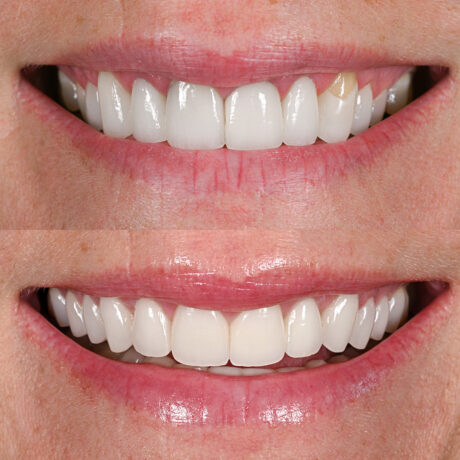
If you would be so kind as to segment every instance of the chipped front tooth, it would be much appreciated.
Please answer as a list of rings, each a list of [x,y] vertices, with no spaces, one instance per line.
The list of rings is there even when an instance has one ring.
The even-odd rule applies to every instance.
[[[374,340],[381,340],[384,336],[388,321],[389,313],[389,304],[387,296],[383,296],[377,303],[376,308],[376,313],[373,328],[370,337]]]
[[[234,90],[225,100],[225,132],[227,149],[246,150],[266,149],[279,147],[283,140],[283,116],[279,94],[277,88],[270,82],[261,82],[242,86]]]
[[[230,328],[230,359],[233,365],[240,366],[262,366],[272,364],[279,361],[283,358],[286,347],[286,343],[283,319],[280,306],[275,306],[245,311],[240,313],[232,322]]]
[[[360,349],[365,349],[368,343],[372,329],[374,324],[375,316],[375,303],[373,298],[370,298],[358,311],[355,320],[351,336],[349,343],[355,348]]]
[[[412,73],[410,70],[400,77],[397,81],[388,91],[387,101],[386,108],[386,112],[390,115],[394,114],[408,104],[410,100],[412,93]]]
[[[102,121],[101,117],[98,91],[95,85],[88,81],[86,88],[86,95],[85,102],[86,100],[85,110],[86,118],[88,122],[94,129],[98,130],[102,130]]]
[[[218,311],[204,310],[182,306],[178,306],[174,315],[171,330],[171,347],[174,358],[181,363],[193,366],[217,366],[227,364],[229,356],[229,332],[228,323],[222,313]]]
[[[84,89],[78,84],[77,85],[77,95],[78,107],[83,119],[87,122],[86,105],[86,93]]]
[[[301,300],[295,304],[290,312],[285,319],[285,328],[287,335],[287,347],[286,354],[292,357],[303,357],[312,355],[318,352],[322,344],[322,330],[321,317],[316,303],[313,298],[307,298]]]
[[[372,113],[373,98],[371,86],[372,85],[368,84],[364,87],[358,91],[357,95],[356,102],[351,130],[351,134],[358,135],[368,129],[370,124]]]
[[[131,336],[132,322],[132,314],[125,306],[122,301],[117,298],[110,298],[102,297],[100,300],[100,310],[106,330],[107,340],[111,351],[118,353],[128,350],[132,344]]]
[[[132,340],[134,348],[140,353],[146,356],[155,357],[160,357],[165,356],[171,351],[170,342],[170,321],[159,304],[153,300],[149,299],[139,299],[135,305],[134,319],[132,333]]]
[[[193,84],[177,80],[170,85],[166,102],[166,115],[167,137],[169,144],[175,147],[185,149],[214,149],[221,148],[225,142],[223,101],[220,95],[215,89],[208,86]]]
[[[125,138],[132,134],[132,123],[130,111],[131,96],[118,81],[112,73],[108,72],[100,72],[98,78],[98,90],[103,130],[106,135],[119,138]]]
[[[58,72],[58,76],[60,88],[60,95],[63,103],[68,110],[74,112],[78,111],[78,103],[77,86],[66,74],[59,70]]]
[[[65,297],[59,289],[55,288],[50,288],[48,291],[48,305],[50,312],[54,317],[56,321],[60,327],[65,327],[69,326],[65,302]]]
[[[388,90],[384,90],[373,100],[372,109],[372,113],[371,117],[370,126],[373,126],[378,123],[383,119],[385,111],[388,92]]]
[[[355,73],[346,73],[339,73],[337,77],[329,88],[320,95],[318,99],[319,113],[319,124],[318,137],[328,143],[332,143],[345,141],[349,137],[353,120],[353,117],[358,87]]]
[[[387,332],[393,333],[407,318],[409,306],[409,299],[408,295],[407,290],[404,286],[399,287],[389,299],[389,314],[388,321],[386,329]]]
[[[82,305],[83,313],[83,317],[89,339],[93,344],[97,344],[102,342],[106,340],[106,335],[105,328],[101,314],[99,308],[92,298],[88,295],[84,295]]]
[[[133,136],[137,141],[154,143],[161,142],[166,140],[166,117],[165,113],[166,99],[164,95],[144,79],[137,79],[133,85],[132,92],[131,107],[133,130]]]
[[[358,295],[340,295],[322,312],[323,340],[323,345],[332,352],[340,353],[344,351],[350,339],[355,319],[358,309]]]
[[[316,140],[318,133],[319,120],[318,116],[318,101],[316,87],[313,81],[309,78],[305,76],[296,80],[283,100],[282,104],[284,120],[284,144],[299,146],[313,144]]]
[[[74,337],[81,337],[87,334],[85,324],[83,318],[83,311],[81,306],[78,300],[75,295],[71,291],[67,291],[66,298],[66,306],[67,316],[69,321],[69,325],[72,333]]]

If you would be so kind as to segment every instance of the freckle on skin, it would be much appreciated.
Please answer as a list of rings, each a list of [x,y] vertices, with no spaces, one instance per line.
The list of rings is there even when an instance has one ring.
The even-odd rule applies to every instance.
[[[88,248],[89,249],[87,245],[86,245],[83,241],[80,245],[81,252],[85,253],[88,252]]]

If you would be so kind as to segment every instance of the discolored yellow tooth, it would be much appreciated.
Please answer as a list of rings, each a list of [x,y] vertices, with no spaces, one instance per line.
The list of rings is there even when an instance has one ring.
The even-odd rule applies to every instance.
[[[346,99],[351,92],[355,89],[357,82],[356,74],[352,72],[340,72],[334,81],[328,89],[333,95],[337,97],[342,99]]]

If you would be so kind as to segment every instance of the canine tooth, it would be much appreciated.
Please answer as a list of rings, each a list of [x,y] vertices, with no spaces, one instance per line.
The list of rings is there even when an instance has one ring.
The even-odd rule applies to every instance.
[[[355,319],[358,309],[358,295],[339,295],[322,313],[323,339],[323,345],[332,352],[340,353],[344,351],[350,339]]]
[[[250,368],[249,368],[243,368],[242,371],[242,375],[247,376],[256,376],[266,374],[271,374],[275,372],[275,370],[273,369]]]
[[[356,102],[351,130],[351,134],[357,135],[363,132],[369,128],[372,113],[373,97],[370,83],[360,90],[358,91],[357,95]]]
[[[388,91],[387,101],[386,108],[386,112],[390,115],[394,114],[408,104],[410,100],[412,91],[412,72],[408,71],[397,80],[397,81]]]
[[[173,357],[181,363],[191,366],[217,366],[227,364],[229,355],[229,338],[228,323],[224,316],[218,311],[204,310],[182,306],[178,306],[173,319],[171,329],[171,345]]]
[[[216,149],[222,147],[225,141],[223,101],[219,93],[213,88],[208,86],[193,84],[177,80],[170,85],[166,102],[166,119],[167,139],[170,145],[184,149]]]
[[[105,328],[101,314],[99,308],[92,298],[88,295],[84,295],[82,305],[83,313],[83,317],[89,339],[93,344],[97,344],[102,342],[106,340],[106,335]]]
[[[386,105],[388,90],[384,90],[373,100],[372,109],[372,113],[371,117],[370,126],[374,126],[374,125],[382,120],[384,116]]]
[[[277,88],[271,82],[260,82],[242,86],[234,90],[225,100],[225,135],[227,148],[239,150],[269,149],[279,147],[283,140],[283,117],[280,99]]]
[[[77,86],[66,74],[59,70],[58,72],[58,76],[60,87],[60,95],[63,103],[68,110],[74,112],[78,111],[78,105]]]
[[[402,286],[397,289],[389,299],[389,314],[387,326],[386,331],[391,333],[395,331],[407,318],[409,305],[409,299],[406,287]]]
[[[78,107],[82,116],[82,117],[85,121],[87,120],[86,107],[86,93],[84,89],[78,84],[77,85],[77,95]]]
[[[355,319],[350,340],[350,344],[355,348],[359,349],[363,349],[367,346],[374,323],[375,315],[375,303],[373,298],[370,298],[358,311]]]
[[[144,357],[135,350],[131,348],[129,350],[125,352],[121,358],[121,361],[131,363],[141,363],[144,361]]]
[[[65,327],[69,326],[65,302],[65,297],[59,289],[55,288],[50,288],[48,291],[48,305],[50,310],[57,322],[60,327]]]
[[[128,350],[132,344],[131,336],[132,320],[132,314],[118,298],[112,298],[102,297],[100,300],[100,310],[106,330],[107,340],[111,351],[118,353]]]
[[[344,141],[349,137],[352,124],[358,86],[355,73],[339,73],[337,77],[329,88],[320,95],[318,99],[319,115],[319,124],[318,137],[328,143],[332,143]]]
[[[71,291],[67,291],[66,298],[66,307],[67,315],[71,331],[74,337],[81,337],[87,334],[85,324],[83,318],[83,313],[82,308],[78,300],[75,295]]]
[[[306,368],[308,369],[320,367],[327,364],[326,361],[322,360],[309,360],[305,365]]]
[[[374,340],[380,340],[383,338],[388,321],[389,313],[389,304],[387,296],[383,296],[377,303],[376,308],[376,313],[374,321],[373,329],[372,329],[370,337]]]
[[[230,366],[220,366],[218,367],[209,367],[208,372],[215,374],[231,376],[239,376],[243,375],[243,368]]]
[[[233,365],[250,367],[251,366],[261,366],[275,363],[279,361],[283,358],[286,347],[286,343],[282,313],[279,305],[271,307],[245,311],[240,313],[232,322],[230,326],[230,359]]]
[[[319,122],[317,93],[315,83],[309,78],[305,76],[296,80],[283,100],[282,104],[284,120],[284,143],[288,145],[295,145],[297,146],[313,144],[317,138]]]
[[[170,342],[170,321],[159,304],[152,299],[139,299],[135,305],[134,319],[132,333],[132,340],[134,348],[140,353],[146,356],[155,357],[160,357],[165,356],[171,351]]]
[[[101,117],[98,91],[95,85],[88,81],[86,88],[86,101],[85,110],[87,122],[96,130],[102,130],[102,121]]]
[[[147,81],[143,79],[136,79],[133,85],[132,92],[131,106],[133,129],[133,135],[136,140],[143,142],[149,142],[153,143],[166,141],[166,117],[165,112],[166,100],[165,96],[161,93]]]
[[[100,72],[98,76],[98,90],[103,130],[106,135],[119,138],[125,138],[132,134],[132,122],[130,112],[131,96],[118,81],[112,73],[108,72]]]
[[[322,328],[321,319],[316,302],[313,298],[305,298],[295,304],[289,314],[285,319],[285,328],[287,335],[287,347],[286,351],[287,355],[295,358],[309,356],[318,352],[322,344]]]
[[[144,359],[144,363],[150,363],[158,365],[165,367],[172,367],[176,364],[175,360],[167,356],[163,356],[165,357],[145,357]]]

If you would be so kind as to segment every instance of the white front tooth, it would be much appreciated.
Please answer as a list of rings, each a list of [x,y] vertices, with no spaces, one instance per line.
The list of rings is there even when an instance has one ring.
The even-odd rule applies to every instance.
[[[358,87],[355,73],[340,73],[329,88],[320,95],[318,99],[319,113],[319,124],[318,137],[328,143],[333,143],[345,141],[349,137],[353,120],[354,109]]]
[[[326,361],[322,360],[311,360],[307,362],[305,366],[308,370],[309,369],[320,367],[323,366],[327,364]]]
[[[98,78],[98,90],[103,130],[106,135],[119,138],[125,138],[132,134],[132,123],[130,110],[131,96],[119,82],[111,72],[100,72]]]
[[[247,150],[266,149],[279,147],[283,140],[283,117],[280,99],[277,88],[271,82],[261,82],[242,86],[236,89],[225,99],[225,136],[227,148],[238,150]]]
[[[70,327],[72,333],[74,337],[81,337],[87,334],[85,324],[83,318],[83,311],[81,306],[78,300],[75,295],[71,291],[67,291],[66,298],[66,309]]]
[[[355,320],[350,340],[350,344],[357,349],[365,349],[368,343],[372,329],[374,324],[375,316],[375,303],[373,298],[370,298],[358,311]]]
[[[100,110],[100,105],[98,91],[95,85],[88,81],[86,88],[86,101],[85,110],[87,122],[96,130],[102,130],[102,122]]]
[[[83,317],[89,339],[92,343],[97,344],[102,342],[106,340],[106,335],[105,328],[101,314],[99,308],[92,298],[88,295],[84,295],[82,304],[83,312]]]
[[[350,339],[359,304],[357,295],[340,295],[322,312],[323,340],[323,345],[332,352],[340,353],[344,351]]]
[[[229,330],[227,321],[221,312],[178,306],[175,313],[172,323],[171,332],[171,347],[174,358],[181,363],[191,366],[217,366],[227,364],[229,356]]]
[[[52,314],[60,327],[65,327],[69,326],[69,323],[67,315],[65,297],[59,289],[55,288],[50,288],[48,291],[48,306]]]
[[[216,374],[230,376],[239,376],[243,375],[243,369],[239,367],[227,366],[220,366],[218,367],[210,367],[208,370],[209,373]]]
[[[167,137],[168,143],[174,147],[185,149],[215,149],[223,147],[225,142],[223,101],[219,93],[213,88],[208,86],[193,84],[177,80],[170,85],[166,102],[166,115]]]
[[[84,89],[78,84],[77,85],[77,96],[78,106],[83,119],[86,121],[87,120],[86,109],[86,93]]]
[[[315,83],[308,77],[304,76],[296,80],[283,100],[282,104],[284,120],[284,144],[299,146],[313,144],[316,140],[318,132],[319,121],[318,114],[318,101]]]
[[[373,98],[371,86],[372,85],[368,84],[364,87],[358,91],[357,95],[356,102],[351,130],[351,134],[358,135],[368,129],[371,121],[372,113]]]
[[[374,126],[374,125],[382,120],[384,116],[386,105],[388,90],[384,90],[373,100],[372,109],[372,113],[371,117],[370,126]]]
[[[389,314],[388,321],[386,329],[387,332],[393,333],[407,318],[409,306],[409,299],[408,295],[407,290],[404,286],[399,287],[389,299]]]
[[[374,321],[373,329],[372,329],[370,337],[374,340],[381,340],[383,337],[387,326],[389,314],[389,302],[387,296],[383,296],[378,302],[376,306],[376,313]]]
[[[144,362],[144,357],[131,347],[129,350],[124,353],[120,360],[124,362],[133,363],[140,363]]]
[[[155,357],[160,357],[165,356],[171,351],[170,342],[170,321],[159,304],[153,300],[149,299],[139,299],[135,305],[135,309],[132,336],[133,345],[136,350],[146,356]]]
[[[105,327],[108,343],[111,350],[116,353],[124,352],[130,348],[132,344],[131,336],[132,322],[132,314],[125,306],[122,301],[117,298],[110,298],[100,297],[100,310]]]
[[[251,368],[243,368],[242,371],[242,375],[247,376],[256,376],[266,374],[271,374],[277,371],[273,370],[275,369],[271,369]]]
[[[280,306],[275,306],[245,311],[240,313],[232,322],[230,328],[230,359],[233,365],[250,367],[251,366],[262,366],[272,364],[279,361],[283,358],[286,347],[286,342],[283,319]]]
[[[390,115],[394,114],[408,104],[410,100],[412,93],[412,72],[407,72],[400,77],[397,81],[388,91],[387,101],[386,108],[386,112]]]
[[[58,72],[58,76],[60,88],[60,94],[62,101],[68,110],[74,112],[78,111],[78,103],[77,86],[66,74],[59,70]]]
[[[321,317],[316,303],[313,298],[305,298],[296,303],[285,319],[285,328],[287,335],[287,347],[286,351],[287,355],[295,358],[309,356],[318,352],[322,344],[322,330]]]
[[[132,114],[133,134],[134,138],[139,141],[153,143],[161,142],[166,140],[166,117],[165,112],[166,100],[165,96],[149,83],[143,79],[136,79],[132,89],[131,110]]]

